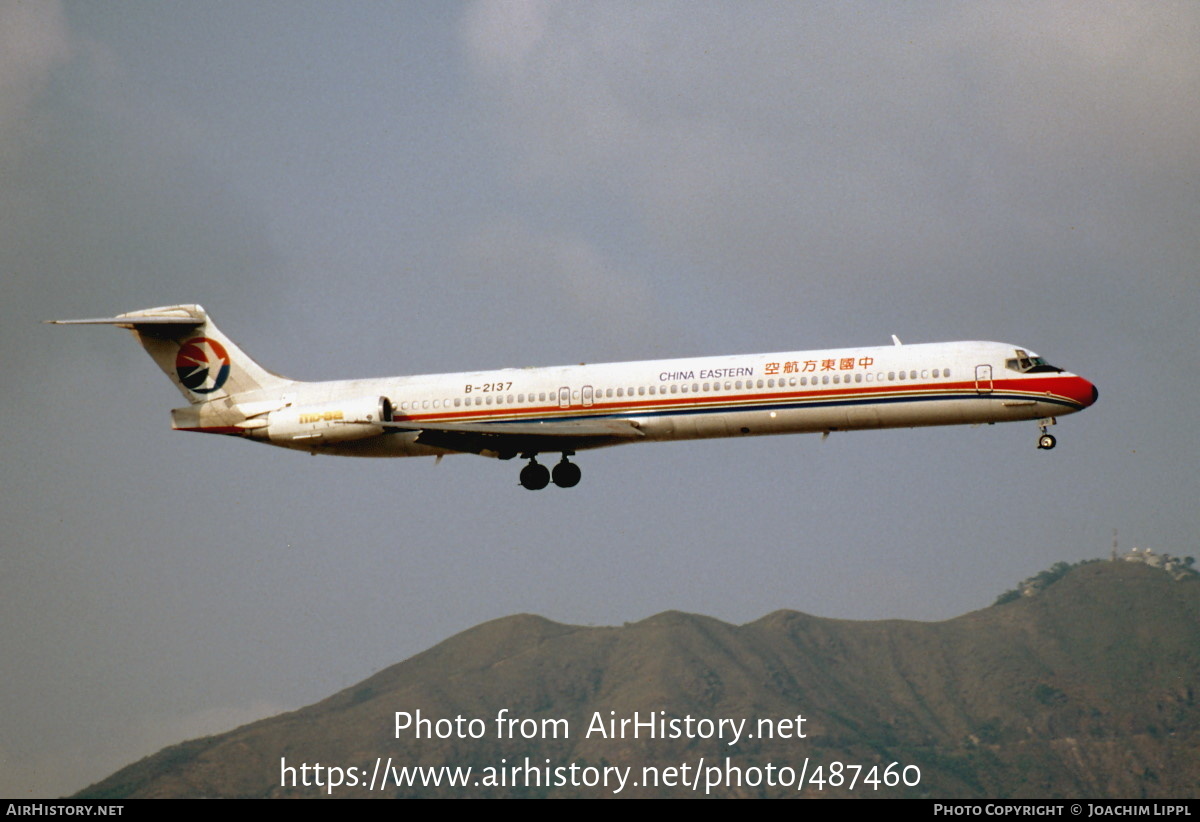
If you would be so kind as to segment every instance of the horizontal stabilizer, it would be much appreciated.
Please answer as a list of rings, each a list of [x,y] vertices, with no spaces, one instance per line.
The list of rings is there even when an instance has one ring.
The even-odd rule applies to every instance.
[[[183,304],[134,310],[113,317],[46,321],[51,324],[68,325],[107,325],[131,331],[160,368],[192,404],[201,404],[266,389],[283,389],[293,382],[261,368],[213,325],[202,305]]]
[[[51,324],[90,324],[115,325],[130,328],[153,326],[174,326],[182,328],[197,327],[207,322],[207,314],[200,305],[177,305],[131,311],[116,317],[69,320],[53,320],[45,321]]]
[[[103,324],[129,326],[158,325],[171,325],[183,327],[194,327],[205,323],[205,318],[187,317],[128,317],[122,317],[64,320],[49,320],[44,322],[51,324]]]

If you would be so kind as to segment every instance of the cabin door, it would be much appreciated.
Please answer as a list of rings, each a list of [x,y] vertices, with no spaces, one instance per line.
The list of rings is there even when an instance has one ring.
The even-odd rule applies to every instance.
[[[992,366],[989,364],[976,365],[975,376],[976,389],[978,394],[990,394],[993,390]]]

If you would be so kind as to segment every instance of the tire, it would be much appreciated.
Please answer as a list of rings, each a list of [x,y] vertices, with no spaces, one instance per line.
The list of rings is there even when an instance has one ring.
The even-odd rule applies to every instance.
[[[581,477],[581,470],[576,464],[566,461],[562,461],[555,466],[553,470],[553,480],[556,485],[562,488],[569,488],[577,485]]]
[[[544,488],[549,484],[550,478],[550,471],[544,466],[535,462],[527,465],[520,471],[520,484],[525,488],[529,490],[540,490]]]

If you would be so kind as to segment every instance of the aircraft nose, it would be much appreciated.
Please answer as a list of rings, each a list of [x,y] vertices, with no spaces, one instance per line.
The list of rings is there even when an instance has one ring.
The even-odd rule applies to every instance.
[[[1098,390],[1096,386],[1089,381],[1081,377],[1074,377],[1071,387],[1068,393],[1071,398],[1080,404],[1081,408],[1089,407],[1095,403],[1098,398]]]

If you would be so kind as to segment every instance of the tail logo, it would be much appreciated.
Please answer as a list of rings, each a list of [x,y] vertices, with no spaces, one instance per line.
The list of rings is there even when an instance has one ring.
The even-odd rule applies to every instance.
[[[175,361],[176,372],[181,383],[188,389],[197,394],[207,394],[218,390],[224,385],[230,375],[230,358],[226,350],[218,341],[205,337],[195,337],[182,344]]]

